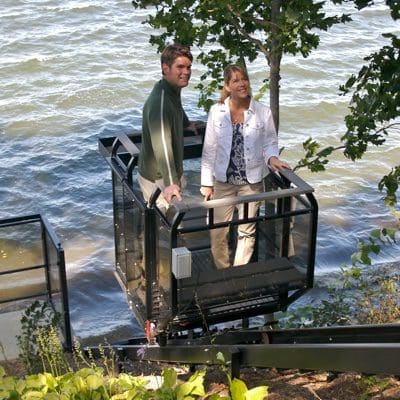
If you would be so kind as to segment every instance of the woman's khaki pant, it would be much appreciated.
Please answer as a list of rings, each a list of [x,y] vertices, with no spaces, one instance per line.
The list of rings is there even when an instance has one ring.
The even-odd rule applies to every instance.
[[[246,264],[249,262],[253,253],[256,235],[256,223],[247,223],[238,225],[238,231],[237,244],[233,264],[234,266]],[[229,226],[227,227],[213,229],[210,231],[211,241],[211,249],[213,256],[214,262],[217,268],[226,268],[232,265],[230,261],[230,251],[228,242],[229,236]],[[243,185],[235,185],[216,181],[214,185],[214,199],[248,195],[259,193],[263,191],[263,182]],[[235,208],[235,204],[231,206],[219,207],[214,209],[214,223],[225,222],[232,220]],[[250,202],[248,208],[248,217],[252,219],[257,213],[261,202]],[[244,205],[238,205],[239,218],[243,218]]]

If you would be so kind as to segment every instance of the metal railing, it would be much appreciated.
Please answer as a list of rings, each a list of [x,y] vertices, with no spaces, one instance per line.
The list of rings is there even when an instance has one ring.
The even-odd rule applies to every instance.
[[[68,349],[72,349],[71,326],[70,321],[64,251],[54,231],[46,219],[40,214],[32,215],[0,220],[0,303],[2,307],[21,303],[26,304],[26,300],[41,300],[48,301],[56,312],[62,316],[61,329],[64,341],[63,346]]]

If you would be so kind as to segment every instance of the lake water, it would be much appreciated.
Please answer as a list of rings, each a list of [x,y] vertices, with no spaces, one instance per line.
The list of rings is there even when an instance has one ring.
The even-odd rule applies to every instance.
[[[75,334],[82,338],[105,335],[130,336],[140,332],[113,275],[114,253],[112,210],[111,175],[108,166],[97,150],[98,138],[141,129],[141,108],[154,83],[160,76],[159,57],[148,43],[150,29],[141,23],[149,11],[135,11],[129,1],[27,0],[2,0],[0,8],[0,199],[1,203],[0,218],[40,213],[49,220],[65,248],[70,296],[71,318]],[[385,44],[382,32],[399,32],[400,26],[390,18],[383,4],[354,15],[354,21],[321,34],[321,46],[306,59],[284,56],[282,71],[280,145],[285,147],[282,157],[294,166],[302,155],[302,142],[312,135],[325,145],[337,144],[344,131],[343,119],[346,112],[348,99],[338,96],[338,87],[360,68],[363,57]],[[358,238],[366,238],[371,230],[385,223],[394,224],[381,201],[377,183],[399,160],[400,138],[391,136],[384,147],[372,149],[363,160],[354,163],[336,154],[325,173],[314,174],[300,170],[298,174],[314,187],[320,208],[316,271],[317,279],[323,280],[333,274],[343,262],[349,263],[349,257],[355,251]],[[194,63],[192,82],[183,92],[183,101],[188,115],[193,119],[205,119],[205,113],[197,108],[197,93],[194,87],[203,69]],[[261,58],[249,67],[254,93],[260,87],[267,73],[266,62]],[[393,246],[374,260],[376,267],[400,259],[399,246]]]

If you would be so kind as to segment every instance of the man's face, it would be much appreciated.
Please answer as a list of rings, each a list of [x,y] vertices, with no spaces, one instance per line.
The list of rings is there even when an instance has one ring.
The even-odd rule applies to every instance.
[[[163,78],[167,80],[170,84],[178,88],[182,88],[187,86],[189,82],[191,75],[191,67],[192,65],[190,59],[184,56],[180,56],[175,59],[174,63],[170,67],[166,64],[162,64]]]

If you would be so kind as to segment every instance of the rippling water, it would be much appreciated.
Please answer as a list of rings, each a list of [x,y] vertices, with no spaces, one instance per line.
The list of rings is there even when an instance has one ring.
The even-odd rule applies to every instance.
[[[39,212],[45,215],[57,233],[65,250],[70,291],[71,315],[75,333],[81,337],[107,334],[117,331],[122,335],[133,335],[138,329],[121,291],[113,276],[113,237],[110,170],[97,151],[97,138],[140,129],[141,107],[159,74],[159,57],[148,43],[149,28],[141,23],[148,11],[135,11],[129,1],[115,0],[110,1],[2,0],[0,8],[0,152],[1,156],[0,219]],[[322,33],[321,47],[306,59],[284,56],[282,74],[280,144],[286,148],[282,156],[293,165],[301,156],[301,143],[311,135],[326,144],[335,144],[343,133],[343,121],[348,99],[338,96],[338,86],[359,69],[362,58],[385,43],[380,34],[389,31],[399,32],[399,26],[393,23],[383,5],[354,14],[354,22],[336,27],[327,33]],[[391,137],[385,147],[374,149],[363,160],[353,163],[336,154],[327,172],[317,175],[302,170],[299,174],[315,188],[320,207],[320,219],[317,254],[317,275],[322,276],[333,271],[343,262],[348,262],[358,237],[365,237],[371,229],[390,219],[381,201],[377,186],[378,179],[398,162],[399,137]],[[197,109],[197,94],[193,86],[199,79],[201,68],[194,63],[192,83],[183,93],[183,100],[188,114],[194,119],[205,118],[204,112]],[[266,64],[261,58],[249,67],[254,91],[261,86],[266,74]],[[399,259],[399,247],[392,247],[385,255],[374,260],[377,264]]]

